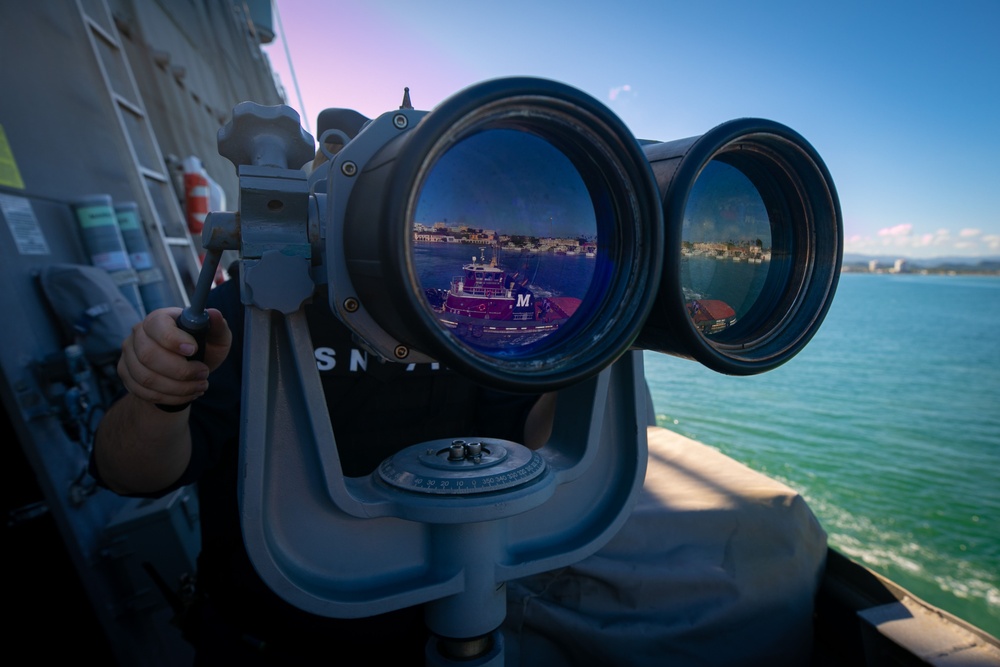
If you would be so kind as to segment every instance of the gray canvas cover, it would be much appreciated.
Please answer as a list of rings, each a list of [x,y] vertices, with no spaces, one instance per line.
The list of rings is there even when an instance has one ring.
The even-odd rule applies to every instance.
[[[543,665],[547,667],[612,666],[739,666],[808,665],[811,648],[813,605],[826,557],[826,534],[801,496],[792,489],[725,456],[717,450],[664,429],[649,428],[649,463],[643,490],[632,515],[610,543],[577,565],[509,583],[506,627],[506,665]]]

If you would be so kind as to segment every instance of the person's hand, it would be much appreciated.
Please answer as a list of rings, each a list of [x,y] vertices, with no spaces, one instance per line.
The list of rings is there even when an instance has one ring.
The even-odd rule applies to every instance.
[[[132,332],[122,345],[122,354],[117,367],[119,376],[130,394],[148,402],[165,405],[183,405],[198,398],[208,389],[208,375],[226,359],[232,342],[232,335],[226,322],[218,310],[208,309],[210,325],[206,339],[204,362],[188,360],[197,348],[194,337],[177,327],[176,319],[182,312],[180,308],[165,308],[154,311],[133,327]]]

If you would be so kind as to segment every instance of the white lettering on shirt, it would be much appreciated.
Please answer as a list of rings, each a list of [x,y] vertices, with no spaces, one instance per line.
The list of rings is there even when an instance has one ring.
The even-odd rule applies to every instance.
[[[318,347],[313,351],[318,371],[332,371],[336,366],[336,350],[330,347]],[[349,373],[366,372],[369,360],[367,351],[355,348],[351,348],[350,352]],[[438,362],[432,362],[425,365],[431,370],[440,370],[442,365]],[[408,373],[417,370],[419,364],[413,363],[408,363],[405,369]]]
[[[363,351],[356,349],[351,349],[350,372],[357,372],[359,369],[366,372],[368,360],[367,351]]]
[[[335,351],[334,349],[327,347],[319,347],[314,350],[314,357],[319,371],[327,371],[331,370],[336,366]]]
[[[437,362],[431,362],[429,365],[431,370],[440,370],[440,364]],[[415,363],[409,363],[406,368],[406,371],[409,372],[416,370],[417,364]]]

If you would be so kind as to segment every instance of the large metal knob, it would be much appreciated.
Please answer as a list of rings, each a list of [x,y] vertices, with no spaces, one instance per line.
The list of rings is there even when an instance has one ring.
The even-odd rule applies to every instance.
[[[250,165],[297,169],[314,157],[314,138],[301,128],[299,114],[286,105],[265,106],[252,102],[243,102],[234,107],[232,119],[217,132],[219,153],[231,161],[237,169],[242,165]]]

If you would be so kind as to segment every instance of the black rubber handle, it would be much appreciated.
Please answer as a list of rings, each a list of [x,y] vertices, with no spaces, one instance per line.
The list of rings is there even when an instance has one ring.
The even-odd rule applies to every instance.
[[[203,361],[205,356],[205,344],[210,324],[208,313],[204,309],[199,312],[195,312],[190,308],[186,308],[176,320],[178,328],[192,335],[195,339],[197,345],[197,349],[192,355],[187,357],[188,360]]]
[[[192,355],[187,357],[188,360],[203,361],[205,356],[205,346],[210,325],[210,321],[206,306],[208,295],[213,283],[218,265],[221,258],[221,251],[211,249],[206,255],[192,299],[190,306],[184,309],[176,321],[178,328],[192,335],[196,341],[197,349]],[[168,405],[156,403],[156,407],[167,412],[180,412],[189,406],[191,402],[179,405]]]
[[[203,361],[205,356],[205,346],[209,329],[209,319],[207,311],[203,310],[199,313],[192,312],[191,308],[186,308],[176,320],[178,328],[192,335],[195,339],[197,349],[193,354],[187,357],[188,360]],[[156,404],[159,409],[168,412],[180,412],[189,406],[190,402],[178,405]]]

